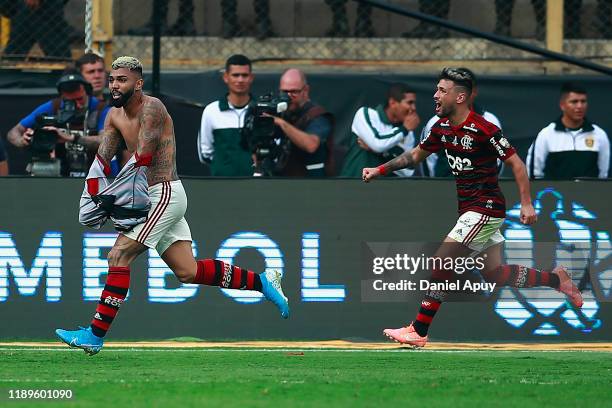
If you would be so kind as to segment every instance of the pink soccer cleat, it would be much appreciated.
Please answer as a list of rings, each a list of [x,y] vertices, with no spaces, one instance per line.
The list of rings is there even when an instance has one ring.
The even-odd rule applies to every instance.
[[[412,323],[409,326],[396,329],[385,329],[383,332],[387,337],[401,344],[405,344],[410,345],[416,348],[424,347],[428,340],[428,336],[420,336],[415,330]]]
[[[568,274],[566,268],[562,266],[558,266],[551,272],[555,274],[559,277],[560,283],[558,291],[566,295],[571,304],[578,308],[581,308],[583,304],[583,299],[579,289],[577,287],[573,282],[571,278]]]

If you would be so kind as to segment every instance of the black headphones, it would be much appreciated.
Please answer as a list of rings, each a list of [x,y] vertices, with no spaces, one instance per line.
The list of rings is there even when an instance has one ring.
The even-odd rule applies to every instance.
[[[76,73],[69,73],[64,75],[57,81],[56,86],[59,93],[62,93],[62,88],[66,85],[72,83],[78,83],[83,85],[86,91],[87,95],[93,95],[93,89],[92,85],[83,78],[80,74]]]

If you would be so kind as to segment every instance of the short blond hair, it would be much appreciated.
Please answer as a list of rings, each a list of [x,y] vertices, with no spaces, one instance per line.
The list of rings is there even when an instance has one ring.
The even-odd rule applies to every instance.
[[[131,71],[131,72],[136,71],[142,76],[143,67],[141,62],[137,58],[130,56],[121,56],[114,60],[111,66],[113,70],[119,69],[121,68],[125,68]]]

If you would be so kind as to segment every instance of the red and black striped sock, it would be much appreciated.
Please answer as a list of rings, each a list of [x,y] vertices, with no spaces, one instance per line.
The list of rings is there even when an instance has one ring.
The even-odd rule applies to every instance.
[[[93,319],[91,323],[92,333],[99,337],[104,337],[109,329],[121,306],[128,293],[130,278],[130,267],[109,267],[108,277]]]
[[[212,286],[219,286],[224,288],[262,291],[262,283],[259,275],[252,271],[235,266],[216,259],[205,259],[197,261],[197,273],[193,283],[198,284],[202,284]]]
[[[498,287],[505,286],[520,288],[527,288],[532,287],[545,286],[558,289],[560,283],[559,278],[555,273],[540,270],[519,265],[501,265],[491,273],[493,274],[484,275],[486,280],[492,282],[496,282]]]
[[[426,296],[422,301],[416,318],[413,324],[415,331],[421,336],[426,336],[428,332],[429,327],[433,319],[441,304],[441,302],[435,299],[430,298]]]

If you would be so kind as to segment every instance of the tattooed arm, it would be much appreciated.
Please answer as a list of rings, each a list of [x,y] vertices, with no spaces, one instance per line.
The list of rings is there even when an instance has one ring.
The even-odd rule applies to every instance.
[[[87,136],[83,135],[78,138],[78,143],[84,145],[88,151],[92,151],[99,147],[101,143],[102,139],[101,140],[102,135],[89,135]],[[74,141],[76,137],[72,136],[72,141]]]
[[[105,119],[104,127],[100,135],[98,136],[100,140],[100,144],[98,148],[97,154],[101,157],[109,164],[113,157],[117,152],[118,146],[121,144],[122,136],[118,129],[112,124],[111,113],[109,112]]]
[[[156,152],[161,138],[164,125],[164,121],[167,114],[164,105],[157,98],[147,98],[143,106],[139,117],[140,129],[136,151],[139,157],[153,156]]]
[[[147,177],[150,186],[166,181],[178,180],[176,168],[176,151],[175,140],[171,118],[162,102],[155,98],[151,97],[146,98],[139,117],[140,125],[140,130],[138,135],[137,152],[141,165],[145,165],[149,166]]]
[[[413,150],[407,151],[384,164],[376,168],[363,168],[362,177],[365,182],[367,182],[381,175],[385,175],[397,170],[405,168],[414,168],[419,163],[429,156],[431,153],[417,146]]]

